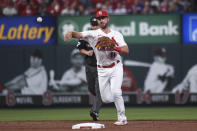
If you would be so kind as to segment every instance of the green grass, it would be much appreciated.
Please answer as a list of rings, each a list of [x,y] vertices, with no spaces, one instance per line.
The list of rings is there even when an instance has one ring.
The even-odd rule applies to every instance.
[[[75,120],[73,121],[80,120],[92,120],[89,116],[89,108],[70,108],[65,109],[61,108],[62,109],[0,109],[0,121],[49,121],[60,120],[58,121],[65,120]],[[174,108],[171,107],[167,108],[126,108],[126,113],[128,120],[197,120],[197,107],[179,108]],[[116,112],[115,107],[113,108],[102,108],[101,112],[100,113],[100,120],[116,120]]]

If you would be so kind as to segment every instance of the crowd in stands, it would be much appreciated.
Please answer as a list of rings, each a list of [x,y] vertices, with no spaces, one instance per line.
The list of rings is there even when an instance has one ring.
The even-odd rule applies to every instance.
[[[182,13],[195,12],[197,7],[196,4],[196,0],[1,0],[0,5],[0,14],[6,16],[22,16],[43,15],[41,16],[48,15],[88,15],[93,14],[98,10],[103,9],[108,11],[110,15],[116,15],[137,14],[156,14],[177,13],[181,14]]]

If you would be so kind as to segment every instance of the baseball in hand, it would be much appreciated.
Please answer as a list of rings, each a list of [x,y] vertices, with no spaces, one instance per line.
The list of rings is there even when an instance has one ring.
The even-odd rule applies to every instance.
[[[43,21],[42,17],[37,17],[37,22],[42,22]]]

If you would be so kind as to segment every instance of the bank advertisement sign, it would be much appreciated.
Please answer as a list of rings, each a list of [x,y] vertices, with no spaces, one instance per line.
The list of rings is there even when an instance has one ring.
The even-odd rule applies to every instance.
[[[180,16],[178,15],[128,15],[126,16],[110,16],[110,25],[109,23],[110,28],[118,31],[122,33],[124,37],[126,42],[129,44],[158,44],[163,43],[161,44],[168,43],[180,43]],[[90,29],[89,21],[90,17],[91,16],[74,16],[66,17],[60,16],[62,17],[58,17],[58,43],[63,44],[65,44],[69,42],[63,42],[63,36],[67,31],[71,30],[80,31],[84,31]],[[69,43],[74,43],[77,41],[75,40],[70,42]]]
[[[182,36],[184,45],[185,44],[197,44],[197,14],[184,14],[182,18],[182,25],[183,31]]]
[[[43,17],[42,16],[43,20],[42,22],[37,22],[37,16],[28,16],[24,17],[0,17],[0,45],[50,45],[54,43],[55,43],[55,17],[47,16]]]

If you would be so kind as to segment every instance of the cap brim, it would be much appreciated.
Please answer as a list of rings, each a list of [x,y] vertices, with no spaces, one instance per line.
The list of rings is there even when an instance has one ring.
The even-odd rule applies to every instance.
[[[95,18],[104,17],[110,17],[108,16],[99,16]]]

